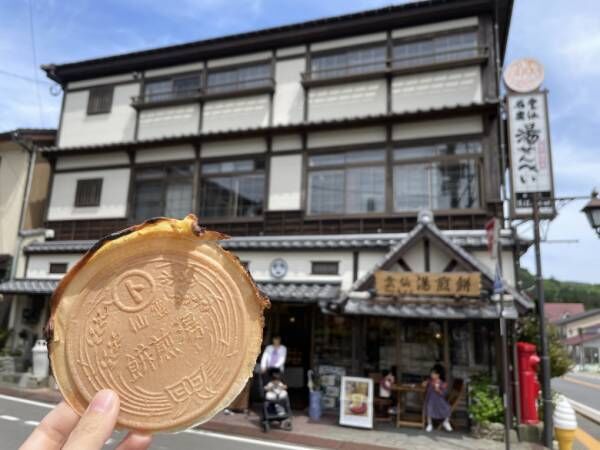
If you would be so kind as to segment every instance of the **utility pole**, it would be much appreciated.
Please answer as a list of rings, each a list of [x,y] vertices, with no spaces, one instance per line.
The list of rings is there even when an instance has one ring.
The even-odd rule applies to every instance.
[[[545,303],[541,259],[540,215],[539,208],[539,193],[536,192],[532,194],[532,202],[534,225],[534,242],[535,250],[536,272],[537,311],[539,324],[542,378],[542,393],[544,412],[544,418],[543,441],[545,447],[552,448],[553,434],[552,413],[553,415],[550,382],[550,365],[547,334],[545,323],[544,308]]]

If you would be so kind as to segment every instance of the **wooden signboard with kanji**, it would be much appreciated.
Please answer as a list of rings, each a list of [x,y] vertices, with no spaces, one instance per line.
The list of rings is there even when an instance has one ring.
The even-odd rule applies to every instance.
[[[378,295],[383,296],[398,296],[405,295],[426,296],[469,297],[479,297],[481,289],[481,273],[424,273],[402,272],[379,271],[375,273],[375,288]]]

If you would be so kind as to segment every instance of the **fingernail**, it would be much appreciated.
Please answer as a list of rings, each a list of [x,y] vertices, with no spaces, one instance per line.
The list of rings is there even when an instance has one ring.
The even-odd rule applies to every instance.
[[[109,390],[100,390],[94,397],[90,405],[90,410],[92,411],[104,413],[111,409],[113,405],[116,400],[116,395],[113,391]]]

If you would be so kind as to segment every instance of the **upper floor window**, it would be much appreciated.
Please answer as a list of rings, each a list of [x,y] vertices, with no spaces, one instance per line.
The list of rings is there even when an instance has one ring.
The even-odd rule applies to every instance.
[[[353,151],[310,156],[308,163],[308,214],[330,214],[383,212],[385,208],[385,150],[370,150],[366,151]]]
[[[339,275],[339,261],[311,261],[311,273],[315,275]]]
[[[393,68],[404,68],[438,63],[475,57],[479,56],[477,31],[473,30],[452,33],[428,38],[404,42],[399,42],[394,44],[393,53]]]
[[[201,202],[200,213],[202,217],[245,217],[262,215],[264,204],[265,180],[264,161],[257,159],[240,160],[206,163],[202,165],[201,176]]]
[[[198,95],[200,91],[200,74],[193,74],[153,81],[149,81],[144,84],[144,102],[157,102],[183,98],[188,98]]]
[[[90,89],[89,93],[87,109],[87,114],[94,114],[109,113],[111,110],[114,90],[114,86],[101,86],[99,87],[95,87]]]
[[[81,179],[77,180],[75,200],[75,207],[92,207],[99,206],[100,204],[101,195],[103,180],[102,178],[97,178],[93,179]]]
[[[67,272],[68,264],[66,263],[61,263],[51,262],[49,265],[49,273],[52,274],[63,274]]]
[[[341,77],[383,70],[386,68],[386,48],[384,44],[377,46],[369,47],[358,49],[348,49],[329,53],[321,55],[315,55],[311,57],[311,71],[310,78],[314,80],[319,79]]]
[[[159,216],[174,217],[180,218],[185,216],[193,210],[192,201],[192,186],[193,172],[191,164],[176,164],[168,166],[150,167],[137,169],[135,174],[134,197],[134,218],[139,221]]]
[[[399,148],[393,151],[394,166],[393,171],[394,211],[414,211],[424,208],[436,210],[458,208],[463,209],[480,207],[479,156],[481,152],[481,143],[474,141],[446,143],[415,147]]]
[[[209,71],[207,78],[207,86],[206,90],[208,94],[227,92],[254,88],[272,85],[271,66],[270,62],[225,69]]]

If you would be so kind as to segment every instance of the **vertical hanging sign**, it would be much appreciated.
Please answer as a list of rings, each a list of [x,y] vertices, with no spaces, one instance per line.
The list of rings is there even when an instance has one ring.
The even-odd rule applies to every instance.
[[[544,217],[554,217],[556,213],[554,206],[554,188],[546,92],[536,91],[531,93],[507,94],[509,143],[510,147],[510,162],[512,178],[512,217],[527,218],[533,216],[532,203],[533,194],[538,193],[540,215]]]

